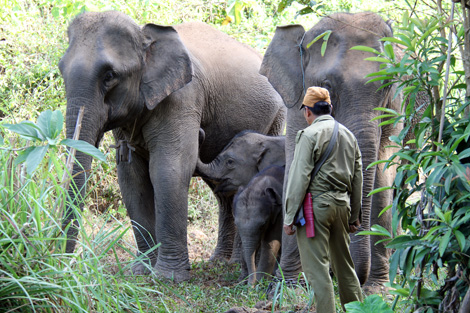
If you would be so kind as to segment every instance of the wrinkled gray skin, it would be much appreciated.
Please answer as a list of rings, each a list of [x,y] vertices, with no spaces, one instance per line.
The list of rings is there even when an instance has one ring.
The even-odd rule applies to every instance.
[[[379,51],[383,49],[383,45],[378,39],[392,36],[391,28],[381,17],[373,13],[362,13],[356,14],[338,13],[324,18],[306,33],[301,25],[291,25],[277,28],[275,35],[266,52],[260,72],[267,77],[274,87],[279,92],[288,108],[286,140],[286,169],[288,173],[293,157],[297,131],[308,126],[303,116],[303,112],[299,111],[304,95],[301,65],[305,71],[305,87],[320,86],[329,90],[333,106],[333,114],[335,118],[353,132],[357,138],[362,153],[364,174],[362,229],[369,229],[370,225],[378,224],[390,230],[391,226],[391,212],[387,211],[379,217],[379,212],[392,201],[392,192],[386,191],[367,197],[368,193],[375,188],[391,185],[394,177],[393,171],[387,170],[384,174],[382,165],[367,169],[368,165],[379,159],[388,159],[394,150],[385,147],[390,144],[389,136],[398,134],[401,129],[389,125],[378,128],[379,121],[370,121],[379,113],[372,108],[385,107],[400,111],[400,98],[392,102],[393,88],[377,91],[380,86],[379,82],[366,84],[366,74],[379,71],[379,62],[365,61],[372,53],[350,50],[352,46],[362,45],[372,47]],[[376,236],[372,238],[352,235],[351,250],[360,282],[372,285],[382,284],[388,280],[389,258],[390,252],[384,248],[384,244],[375,244],[380,238]],[[295,236],[283,236],[283,252],[280,263],[284,276],[293,277],[300,269]],[[332,30],[327,46],[325,56],[321,57],[321,47],[323,40],[318,40],[308,50],[306,46],[326,30]],[[302,60],[299,48],[302,44]]]
[[[248,284],[254,284],[268,275],[272,274],[276,264],[276,259],[280,250],[283,230],[282,223],[282,196],[285,166],[271,166],[255,175],[245,188],[241,187],[234,200],[234,214],[235,222],[242,244],[243,268],[247,268]],[[242,279],[247,276],[242,274]],[[258,261],[256,261],[258,253]]]
[[[285,136],[268,136],[251,131],[243,131],[235,136],[219,155],[211,162],[207,164],[198,159],[196,169],[196,173],[205,179],[216,185],[215,191],[222,193],[228,196],[234,196],[240,186],[246,186],[253,176],[268,167],[274,165],[281,166],[285,165]]]
[[[285,166],[285,136],[268,136],[252,131],[243,131],[235,136],[219,155],[211,162],[207,164],[198,159],[196,170],[196,174],[204,178],[206,182],[213,184],[215,192],[222,194],[229,199],[230,208],[228,212],[232,212],[231,205],[233,201],[233,197],[241,186],[246,186],[255,175],[264,169],[272,165]],[[241,251],[241,243],[237,232],[235,239],[232,254],[229,262],[241,262],[242,258]]]
[[[79,138],[97,147],[105,131],[113,130],[115,140],[126,140],[136,149],[130,162],[120,162],[117,167],[120,189],[132,223],[139,252],[144,253],[161,242],[159,249],[149,255],[149,261],[160,275],[180,281],[189,279],[189,263],[187,245],[187,201],[189,184],[199,155],[204,162],[210,162],[236,134],[245,129],[252,129],[261,133],[277,135],[283,127],[284,111],[282,100],[265,78],[258,73],[262,58],[253,50],[203,23],[189,23],[171,27],[150,24],[140,27],[126,15],[118,12],[82,13],[70,25],[68,30],[69,46],[59,65],[66,86],[67,104],[67,138],[72,138],[79,108],[86,107]],[[229,204],[227,197],[216,193],[222,208],[218,223],[222,229],[215,255],[222,257],[231,254],[232,242],[225,238],[233,238],[235,227],[230,211],[224,210]],[[72,171],[75,176],[69,195],[76,206],[83,206],[81,199],[85,193],[86,172],[91,168],[91,157],[77,152],[77,163]],[[67,253],[74,250],[77,228],[71,227],[68,233]],[[69,224],[75,217],[75,212],[68,206],[63,224]],[[136,263],[133,268],[134,273],[142,273],[146,270],[142,263]],[[199,128],[205,131],[205,139],[198,150]]]

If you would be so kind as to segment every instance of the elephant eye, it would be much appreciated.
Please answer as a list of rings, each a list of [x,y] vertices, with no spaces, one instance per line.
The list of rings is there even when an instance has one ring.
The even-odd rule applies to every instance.
[[[109,87],[111,84],[117,77],[118,76],[116,72],[114,71],[107,71],[105,75],[103,81],[105,85]]]
[[[232,159],[228,159],[226,162],[227,167],[232,168],[235,166],[235,161]]]

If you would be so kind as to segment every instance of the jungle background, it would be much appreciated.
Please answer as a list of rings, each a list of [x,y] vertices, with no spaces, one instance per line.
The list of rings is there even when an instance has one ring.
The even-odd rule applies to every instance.
[[[277,26],[296,23],[308,29],[329,13],[372,11],[391,21],[395,32],[395,38],[385,38],[385,51],[371,51],[378,55],[370,60],[383,63],[381,71],[370,75],[371,79],[397,84],[404,100],[402,113],[380,108],[382,123],[404,123],[404,131],[392,141],[401,149],[389,160],[378,161],[390,166],[397,164],[397,178],[392,186],[396,195],[393,204],[386,208],[393,211],[393,232],[374,226],[362,235],[381,235],[393,250],[388,289],[383,294],[368,296],[363,304],[355,303],[346,309],[351,312],[468,312],[470,228],[469,223],[470,171],[466,166],[470,153],[467,142],[469,136],[468,109],[470,70],[469,11],[465,1],[357,0],[318,1],[188,0],[69,1],[65,0],[0,0],[0,312],[224,312],[232,308],[237,312],[310,312],[313,299],[309,285],[292,286],[283,281],[262,283],[253,288],[239,281],[240,265],[211,262],[209,258],[215,246],[217,231],[217,203],[211,192],[200,179],[193,178],[190,188],[188,224],[188,237],[192,279],[179,285],[153,276],[132,277],[127,271],[137,252],[126,211],[121,201],[114,162],[111,134],[107,134],[99,150],[89,150],[96,157],[83,215],[78,247],[73,255],[65,254],[60,220],[68,182],[66,141],[63,128],[66,102],[64,85],[57,65],[67,46],[66,28],[73,17],[84,11],[118,10],[129,15],[139,24],[152,23],[171,25],[194,20],[205,22],[264,53]],[[395,55],[392,45],[399,47],[401,55]],[[267,301],[268,287],[274,297]]]

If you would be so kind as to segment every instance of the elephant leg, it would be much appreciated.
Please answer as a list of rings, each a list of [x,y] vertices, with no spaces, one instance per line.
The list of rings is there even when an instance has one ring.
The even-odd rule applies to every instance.
[[[271,123],[271,127],[267,133],[267,135],[272,136],[278,136],[282,134],[283,129],[285,122],[286,109],[284,107],[280,108],[275,117],[272,124]]]
[[[118,180],[124,202],[131,220],[133,230],[137,246],[140,254],[144,254],[156,245],[157,241],[155,234],[155,220],[154,193],[151,181],[149,175],[148,161],[134,153],[131,163],[123,162],[119,163],[117,167],[118,173]],[[132,270],[134,274],[141,274],[148,273],[147,266],[140,262],[133,265]],[[157,252],[154,248],[148,255],[144,262],[153,266],[157,259]]]
[[[297,243],[296,236],[288,236],[283,231],[282,238],[282,252],[280,260],[280,267],[276,271],[276,278],[283,278],[287,280],[297,280],[299,274],[302,270],[302,268],[300,260],[300,256]]]
[[[277,256],[280,249],[280,242],[276,240],[271,241],[267,240],[263,240],[261,244],[260,251],[260,256],[257,267],[257,279],[258,281],[273,274],[277,259]]]
[[[215,193],[217,199],[219,204],[218,231],[218,235],[217,244],[213,254],[210,259],[211,261],[218,260],[225,261],[229,261],[232,255],[236,231],[236,227],[233,216],[232,211],[233,196],[226,196],[220,193]]]
[[[155,232],[159,244],[157,260],[154,269],[158,275],[180,282],[190,279],[190,267],[187,242],[188,205],[188,192],[191,178],[195,168],[197,158],[198,132],[196,127],[191,127],[190,123],[180,122],[177,128],[172,128],[176,124],[161,125],[162,129],[167,130],[152,138],[148,144],[150,152],[149,170],[154,192],[155,214]],[[181,124],[190,129],[195,129],[195,132],[184,131],[178,128]],[[169,138],[167,134],[175,135]]]
[[[376,242],[385,238],[377,236],[371,236],[371,268],[369,280],[366,285],[367,289],[371,289],[370,292],[376,293],[378,288],[382,288],[383,284],[389,281],[389,259],[391,255],[391,251],[385,247],[385,243],[378,243]],[[392,190],[388,190],[373,195],[372,201],[371,218],[371,225],[379,224],[390,232],[391,232],[391,226],[392,214],[391,210],[386,211],[379,217],[380,212],[393,201],[393,195]],[[395,168],[388,169],[384,172],[383,164],[379,165],[376,171],[375,188],[386,186],[391,186],[394,178]],[[388,159],[393,152],[390,148],[385,149],[380,149],[379,154],[379,159]],[[382,137],[382,141],[386,141],[380,145],[385,146],[391,144],[388,140],[389,135],[386,133]]]
[[[240,263],[243,258],[242,253],[242,244],[240,236],[238,230],[236,230],[235,235],[233,246],[232,253],[230,260],[229,259],[229,264]]]

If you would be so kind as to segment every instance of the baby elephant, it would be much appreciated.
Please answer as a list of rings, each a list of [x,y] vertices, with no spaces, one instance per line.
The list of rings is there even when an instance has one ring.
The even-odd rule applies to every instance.
[[[248,282],[252,284],[269,274],[272,274],[275,266],[277,257],[281,247],[282,229],[282,195],[285,166],[270,166],[253,177],[245,188],[241,187],[235,197],[234,202],[234,213],[235,222],[242,244],[242,267],[244,270],[242,274],[246,274],[246,268],[249,276]]]

